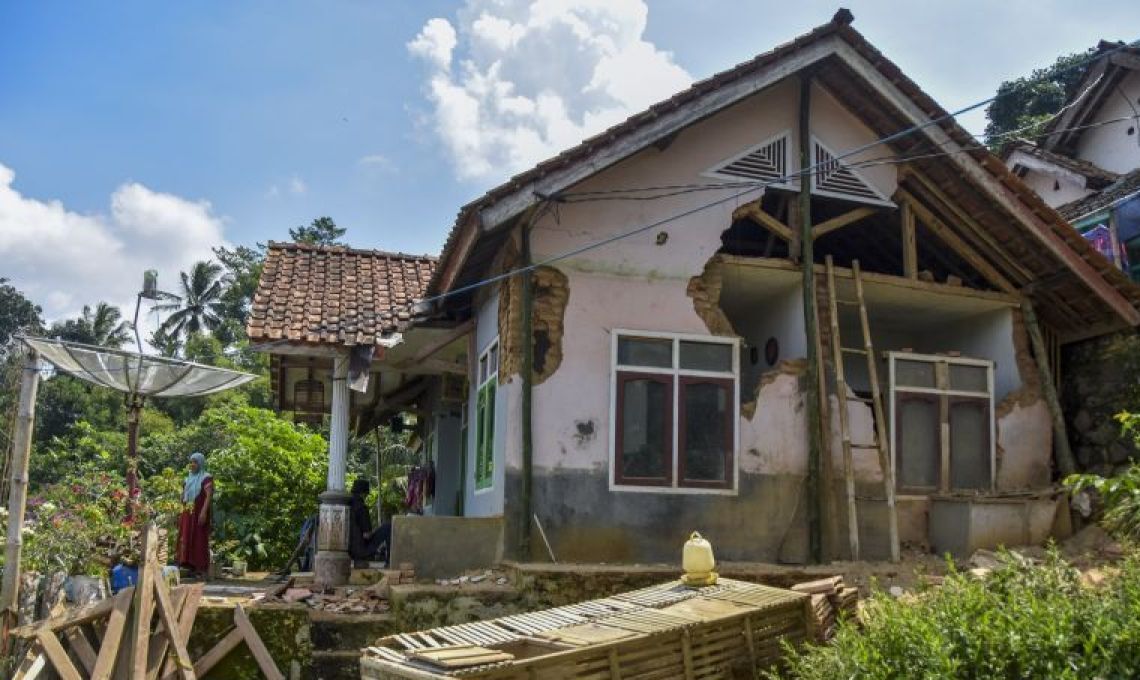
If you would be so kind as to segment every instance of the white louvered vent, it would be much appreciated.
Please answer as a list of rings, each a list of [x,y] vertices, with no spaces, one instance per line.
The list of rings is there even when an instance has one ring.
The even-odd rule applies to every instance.
[[[813,138],[812,143],[812,157],[815,170],[812,174],[812,193],[878,203],[888,202],[886,198],[857,171],[836,158],[836,154]]]
[[[739,154],[719,163],[705,173],[706,176],[739,181],[761,181],[776,184],[789,184],[787,177],[790,133],[785,131]]]

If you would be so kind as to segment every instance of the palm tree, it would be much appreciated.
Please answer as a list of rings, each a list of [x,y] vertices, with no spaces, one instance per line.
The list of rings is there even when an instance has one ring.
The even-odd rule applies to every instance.
[[[197,261],[191,268],[189,273],[181,272],[181,301],[155,306],[156,311],[174,311],[162,324],[160,330],[169,337],[188,337],[201,332],[214,330],[221,324],[224,305],[222,298],[225,288],[225,279],[221,275],[223,269],[221,265],[210,261]]]
[[[87,305],[83,307],[80,317],[53,324],[49,334],[53,337],[69,341],[106,347],[119,348],[131,340],[131,324],[123,319],[119,309],[105,302],[99,302],[94,309]]]

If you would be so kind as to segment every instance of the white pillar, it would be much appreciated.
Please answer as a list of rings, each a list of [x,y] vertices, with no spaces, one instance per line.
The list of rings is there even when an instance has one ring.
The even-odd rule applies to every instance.
[[[320,497],[320,505],[318,535],[318,549],[314,566],[314,580],[319,584],[331,586],[343,585],[348,582],[351,570],[351,559],[348,552],[349,542],[349,510],[350,496],[346,491],[346,458],[349,433],[349,402],[348,373],[349,359],[348,352],[335,356],[332,381],[332,396],[329,447],[329,459],[326,490]]]
[[[347,354],[338,354],[334,360],[332,387],[331,418],[329,446],[329,461],[326,490],[330,492],[344,492],[346,488],[346,458],[349,433],[349,411],[350,399],[348,383],[349,359]]]

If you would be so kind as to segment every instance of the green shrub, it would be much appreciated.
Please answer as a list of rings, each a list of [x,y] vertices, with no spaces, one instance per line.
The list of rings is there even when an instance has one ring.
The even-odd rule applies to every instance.
[[[1027,566],[1006,557],[1002,567],[983,580],[952,572],[941,587],[924,590],[908,602],[878,592],[865,602],[863,628],[850,621],[842,622],[835,637],[828,645],[789,649],[784,677],[812,680],[860,678],[868,680],[914,678],[942,679],[1073,678],[1125,678],[1140,675],[1140,558],[1134,553],[1123,562],[1120,573],[1095,590],[1081,585],[1078,572],[1064,563],[1054,550],[1043,565]]]

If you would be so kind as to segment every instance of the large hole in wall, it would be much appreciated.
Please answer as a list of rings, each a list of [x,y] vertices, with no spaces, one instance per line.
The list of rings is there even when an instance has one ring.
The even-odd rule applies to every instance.
[[[565,312],[569,299],[569,288],[567,276],[555,267],[544,266],[532,271],[533,310],[532,315],[534,384],[541,384],[555,372],[561,364]],[[500,292],[499,319],[502,360],[499,379],[504,380],[520,372],[522,365],[522,351],[518,341],[521,321],[522,279],[516,276],[503,283]]]

